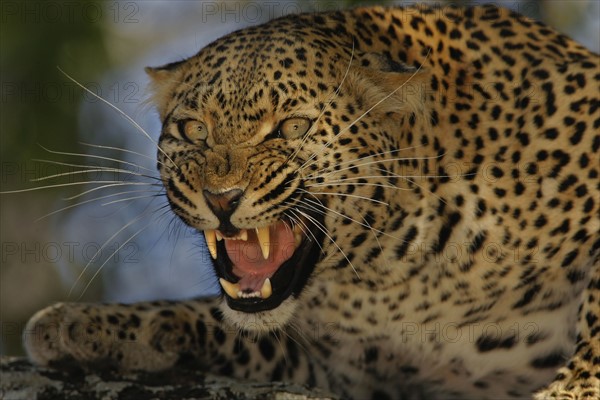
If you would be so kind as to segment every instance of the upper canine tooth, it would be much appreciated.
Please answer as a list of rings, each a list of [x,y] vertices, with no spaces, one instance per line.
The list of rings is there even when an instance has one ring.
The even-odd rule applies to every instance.
[[[270,297],[272,293],[272,286],[269,278],[266,278],[264,282],[262,287],[260,291],[261,297],[264,299],[266,299]]]
[[[216,235],[215,230],[205,230],[204,233],[205,238],[207,246],[212,258],[215,259],[217,258],[217,254]]]
[[[270,244],[270,236],[269,227],[264,227],[260,228],[256,228],[256,231],[258,239],[259,245],[260,245],[263,257],[265,260],[268,259],[270,251],[269,252]]]
[[[238,299],[240,290],[240,284],[238,283],[232,283],[222,278],[218,278],[221,285],[224,290],[230,297],[234,299]]]

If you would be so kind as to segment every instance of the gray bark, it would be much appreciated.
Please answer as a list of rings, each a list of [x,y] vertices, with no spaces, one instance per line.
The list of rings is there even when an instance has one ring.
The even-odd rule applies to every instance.
[[[194,399],[299,400],[334,399],[323,391],[306,388],[300,385],[280,383],[259,383],[236,380],[230,378],[216,376],[186,367],[176,368],[162,373],[121,373],[109,370],[99,371],[87,371],[79,367],[63,365],[60,369],[46,368],[34,366],[25,359],[21,358],[1,357],[0,362],[0,399],[9,400],[42,400],[55,399],[74,400],[93,399],[112,400],[171,399],[175,400]]]

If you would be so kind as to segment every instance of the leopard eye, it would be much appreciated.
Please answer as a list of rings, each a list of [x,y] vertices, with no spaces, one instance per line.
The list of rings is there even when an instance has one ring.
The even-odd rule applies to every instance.
[[[206,139],[208,135],[208,130],[206,126],[203,122],[194,120],[184,120],[178,122],[178,127],[180,135],[187,141],[194,144],[198,144]]]
[[[288,139],[295,139],[300,137],[304,135],[309,129],[311,125],[311,121],[309,119],[300,117],[295,117],[284,120],[280,125],[279,130],[282,136]]]

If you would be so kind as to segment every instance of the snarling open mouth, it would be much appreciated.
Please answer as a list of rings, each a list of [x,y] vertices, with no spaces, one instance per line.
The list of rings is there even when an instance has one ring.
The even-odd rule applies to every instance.
[[[305,221],[302,226],[285,221],[279,221],[269,226],[246,230],[240,230],[232,236],[227,237],[218,230],[208,230],[204,231],[208,248],[215,263],[216,272],[229,307],[235,310],[250,313],[274,309],[291,295],[297,296],[306,284],[320,255],[323,234],[320,229],[310,229],[314,225]]]

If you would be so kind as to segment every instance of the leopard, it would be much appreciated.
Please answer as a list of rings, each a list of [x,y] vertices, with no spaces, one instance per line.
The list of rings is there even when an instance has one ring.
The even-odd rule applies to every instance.
[[[101,365],[124,371],[163,371],[189,362],[212,373],[262,382],[281,381],[317,387],[346,399],[600,399],[600,101],[598,55],[546,25],[499,6],[412,6],[404,7],[373,6],[284,16],[222,36],[189,58],[148,69],[151,97],[162,124],[157,153],[157,167],[172,212],[206,240],[207,257],[221,286],[219,296],[127,304],[59,303],[37,312],[26,326],[23,338],[28,357],[37,365],[58,366],[65,360],[93,368]]]

